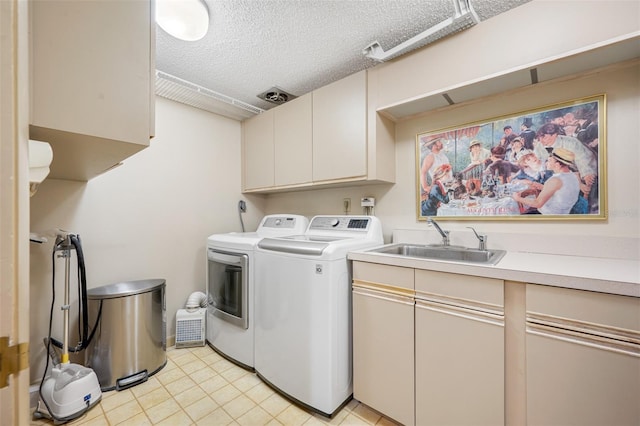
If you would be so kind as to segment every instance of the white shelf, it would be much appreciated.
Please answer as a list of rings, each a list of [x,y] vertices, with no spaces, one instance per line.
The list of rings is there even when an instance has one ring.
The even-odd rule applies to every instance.
[[[486,97],[512,90],[564,77],[580,74],[602,68],[607,66],[640,58],[640,32],[586,47],[576,51],[568,52],[562,56],[552,57],[533,63],[528,64],[480,79],[465,82],[388,105],[377,108],[377,112],[395,121],[407,119],[429,111]]]

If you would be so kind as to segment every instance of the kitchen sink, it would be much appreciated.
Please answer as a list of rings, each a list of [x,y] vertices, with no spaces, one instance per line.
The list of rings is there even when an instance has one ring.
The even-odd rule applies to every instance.
[[[490,265],[494,265],[498,263],[506,253],[504,250],[482,250],[460,246],[430,245],[423,245],[399,243],[400,244],[391,244],[369,250],[369,252],[396,256],[434,260]]]

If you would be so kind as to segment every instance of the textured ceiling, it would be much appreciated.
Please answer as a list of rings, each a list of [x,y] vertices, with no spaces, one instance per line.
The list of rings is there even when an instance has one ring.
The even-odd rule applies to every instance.
[[[199,41],[187,42],[174,39],[157,26],[156,66],[158,70],[207,89],[262,109],[269,109],[276,106],[256,96],[275,85],[296,96],[300,96],[355,72],[375,66],[377,62],[364,56],[361,50],[376,40],[387,50],[453,16],[455,10],[453,0],[206,0],[211,16],[209,33]],[[531,0],[470,0],[480,22]]]

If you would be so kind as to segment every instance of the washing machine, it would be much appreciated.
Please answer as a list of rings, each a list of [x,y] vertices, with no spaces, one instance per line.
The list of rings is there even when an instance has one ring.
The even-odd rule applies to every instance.
[[[315,216],[310,222],[306,232],[300,235],[264,238],[258,244],[255,254],[255,272],[262,282],[256,287],[255,370],[262,380],[296,403],[331,418],[352,397],[351,280],[351,275],[347,255],[350,251],[383,245],[383,236],[380,221],[374,216]]]
[[[305,231],[309,222],[305,216],[284,214],[264,216],[255,232],[236,232],[210,235],[207,240],[207,294],[206,341],[213,348],[228,359],[249,370],[254,369],[254,300],[255,288],[260,282],[255,273],[254,260],[254,251],[261,238],[299,234]]]

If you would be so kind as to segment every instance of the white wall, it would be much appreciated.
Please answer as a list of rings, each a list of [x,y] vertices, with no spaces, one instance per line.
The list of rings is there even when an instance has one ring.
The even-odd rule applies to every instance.
[[[149,147],[125,161],[123,165],[85,183],[60,180],[45,180],[31,200],[31,232],[47,232],[58,227],[79,234],[82,240],[89,288],[125,281],[152,278],[166,278],[167,322],[167,336],[175,336],[175,314],[193,291],[205,291],[205,251],[206,237],[211,234],[241,230],[236,204],[241,198],[247,201],[248,212],[243,215],[246,228],[254,230],[262,216],[263,199],[258,196],[246,197],[241,194],[240,180],[240,123],[162,98],[156,98],[156,136]],[[52,240],[42,245],[31,244],[31,283],[30,287],[31,335],[31,381],[38,381],[42,373],[44,354],[42,339],[47,333],[51,293]],[[57,276],[58,299],[54,310],[57,315],[62,299],[63,276]],[[61,325],[54,323],[54,335],[60,338]],[[63,271],[63,261],[57,261],[56,273]],[[71,342],[76,342],[74,329]]]
[[[352,198],[352,214],[362,214],[359,201],[362,196],[376,196],[375,214],[381,219],[387,243],[391,241],[393,231],[397,229],[427,230],[428,224],[417,221],[416,186],[416,134],[449,127],[552,104],[603,93],[607,94],[607,157],[608,220],[602,221],[537,221],[533,222],[511,221],[447,221],[445,227],[452,230],[452,240],[458,232],[470,233],[464,227],[471,226],[489,234],[494,247],[523,250],[531,249],[535,240],[535,251],[609,257],[640,258],[638,243],[640,236],[640,143],[640,127],[637,122],[640,115],[640,65],[636,63],[581,78],[571,78],[549,84],[542,84],[504,94],[467,105],[440,110],[396,125],[396,184],[272,194],[267,197],[266,212],[284,211],[308,215],[321,214],[342,214],[342,198]],[[497,233],[513,234],[516,246],[495,247],[495,240],[490,235]]]

